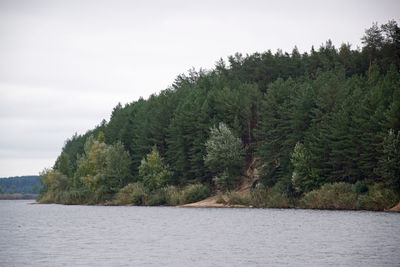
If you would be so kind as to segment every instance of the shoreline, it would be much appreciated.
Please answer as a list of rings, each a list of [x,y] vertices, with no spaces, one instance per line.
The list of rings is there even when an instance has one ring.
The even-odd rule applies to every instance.
[[[13,194],[0,194],[0,200],[36,200],[38,196],[38,194],[29,194],[15,193]]]
[[[154,205],[156,206],[143,205],[139,206],[131,204],[116,204],[111,202],[94,204],[73,204],[51,203],[41,203],[36,201],[28,204],[36,205],[43,204],[49,204],[70,205],[75,206],[73,205],[88,206],[110,206],[133,207],[166,207],[189,208],[239,208],[262,209],[291,209],[314,210],[319,210],[342,211],[360,211],[381,212],[400,213],[400,202],[395,206],[389,209],[381,210],[376,210],[354,209],[323,209],[313,208],[291,207],[255,207],[251,205],[231,204],[216,203],[217,196],[212,196],[197,202],[180,205]]]

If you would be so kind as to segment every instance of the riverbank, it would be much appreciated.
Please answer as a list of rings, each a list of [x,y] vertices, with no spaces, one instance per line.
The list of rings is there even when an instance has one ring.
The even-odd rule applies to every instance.
[[[181,205],[178,207],[197,208],[258,208],[260,207],[255,207],[251,205],[235,204],[222,203],[218,203],[218,196],[212,196],[208,198],[194,203],[192,203]],[[400,212],[400,201],[397,205],[387,210],[383,210],[381,211],[394,212]],[[304,209],[304,207],[295,207],[295,206],[291,208],[301,208]],[[330,209],[322,209],[325,210],[337,210],[333,209],[329,208]],[[281,207],[284,208],[289,208],[291,207]],[[338,210],[343,210],[345,209],[336,209]],[[310,209],[314,209],[312,208],[307,208]],[[355,210],[353,209],[348,209],[351,210]]]
[[[246,192],[239,192],[238,191],[228,194],[217,194],[195,202],[184,204],[167,204],[149,205],[147,204],[137,205],[127,202],[123,203],[112,201],[94,204],[82,203],[59,203],[57,204],[72,205],[97,206],[160,206],[158,207],[167,206],[189,208],[268,208],[291,209],[304,209],[327,210],[356,210],[375,211],[396,212],[400,212],[400,202],[391,208],[377,209],[369,209],[353,207],[347,208],[344,206],[339,206],[334,203],[327,205],[311,207],[304,206],[301,202],[297,201],[289,203],[286,201],[280,201],[273,203],[264,203],[257,205],[253,202],[250,199]],[[43,203],[35,202],[34,204],[49,204],[54,202]],[[25,199],[23,198],[6,198],[9,199]],[[24,198],[27,199],[35,199],[33,198]]]
[[[203,208],[251,208],[254,206],[248,205],[234,204],[222,203],[218,203],[218,196],[212,196],[203,200],[193,203],[186,204],[182,205],[180,205],[180,207],[184,207]]]
[[[396,212],[400,212],[400,201],[397,205],[387,211]]]
[[[17,193],[19,194],[0,194],[0,200],[14,200],[33,199],[37,199],[38,195],[36,194],[21,194]]]

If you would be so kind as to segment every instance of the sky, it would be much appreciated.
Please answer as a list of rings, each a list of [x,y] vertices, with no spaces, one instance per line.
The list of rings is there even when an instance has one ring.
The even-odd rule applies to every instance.
[[[232,0],[172,1],[71,0],[67,1],[47,0],[42,1],[30,0],[0,0],[0,177],[36,175],[45,168],[52,167],[66,140],[75,133],[82,134],[98,125],[104,118],[108,121],[112,110],[118,103],[125,104],[151,95],[169,87],[177,76],[191,69],[211,69],[219,59],[239,52],[243,55],[270,50],[274,53],[279,49],[290,53],[295,46],[302,52],[310,51],[312,44],[316,49],[330,39],[337,48],[343,43],[350,43],[354,49],[361,46],[360,39],[373,22],[385,23],[392,19],[399,21],[400,1],[395,0],[361,1],[306,1],[280,1]]]

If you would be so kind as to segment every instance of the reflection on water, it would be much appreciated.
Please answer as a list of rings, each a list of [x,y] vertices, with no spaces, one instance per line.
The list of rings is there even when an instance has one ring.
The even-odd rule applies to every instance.
[[[26,201],[11,201],[1,200],[0,205],[0,266],[161,266],[263,266],[267,265],[316,266],[367,266],[400,265],[400,254],[398,250],[400,246],[400,214],[371,212],[299,210],[267,209],[231,209],[156,207],[113,207],[91,206],[33,205]]]

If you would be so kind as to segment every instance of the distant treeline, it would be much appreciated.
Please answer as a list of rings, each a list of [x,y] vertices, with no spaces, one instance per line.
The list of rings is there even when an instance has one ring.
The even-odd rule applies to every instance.
[[[43,187],[41,198],[43,202],[79,203],[96,203],[114,200],[123,187],[140,189],[150,198],[162,199],[163,192],[170,187],[182,188],[197,183],[209,188],[211,192],[232,190],[239,185],[251,162],[256,162],[260,175],[252,188],[263,187],[267,191],[294,201],[315,190],[336,188],[323,185],[343,183],[348,190],[354,190],[354,201],[369,199],[375,204],[373,197],[389,199],[383,206],[389,206],[398,201],[400,185],[400,29],[395,20],[382,25],[373,24],[362,38],[363,48],[352,49],[350,44],[342,44],[338,49],[329,41],[319,48],[301,54],[295,47],[291,53],[279,51],[274,54],[270,51],[243,56],[239,53],[217,62],[213,70],[192,70],[186,75],[179,75],[170,88],[151,96],[146,100],[140,99],[124,106],[118,104],[112,112],[109,123],[105,121],[83,135],[75,135],[66,142],[52,169],[43,171]]]
[[[17,176],[19,177],[0,178],[0,194],[38,194],[41,188],[40,176]]]

